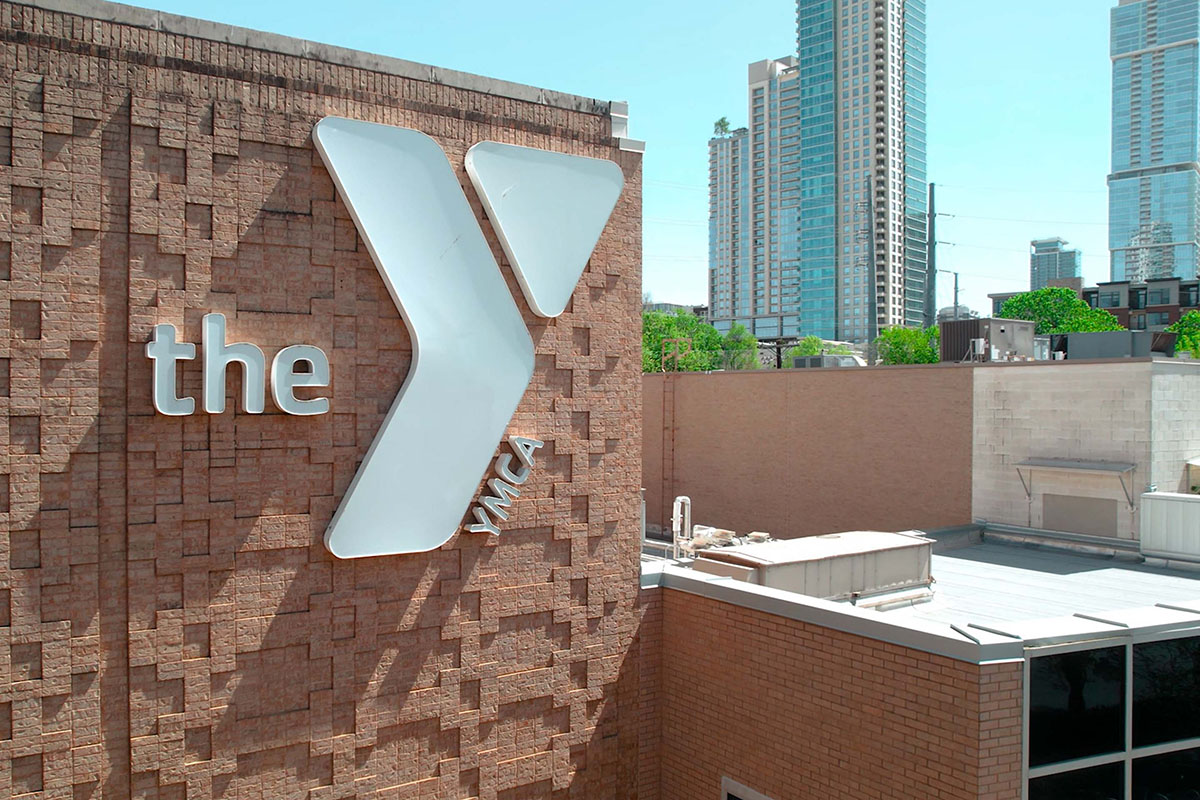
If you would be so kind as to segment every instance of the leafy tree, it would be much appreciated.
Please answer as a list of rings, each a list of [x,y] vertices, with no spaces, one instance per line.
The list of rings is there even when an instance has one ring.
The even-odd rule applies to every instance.
[[[758,369],[757,341],[744,326],[735,323],[727,335],[723,336],[714,328],[693,314],[680,310],[673,314],[649,311],[643,312],[643,372],[663,372],[663,345],[665,340],[686,340],[682,342],[667,342],[666,371],[702,371],[722,369]]]
[[[1200,312],[1192,310],[1181,316],[1181,318],[1165,329],[1177,334],[1176,349],[1190,352],[1193,358],[1200,359]]]
[[[672,371],[701,371],[722,368],[724,359],[723,338],[717,330],[696,316],[680,309],[674,314],[659,312],[643,312],[643,372],[663,372],[663,341],[667,339],[690,339],[690,349],[687,343],[667,344],[667,368]],[[674,354],[677,348],[680,354],[677,363]]]
[[[1105,309],[1094,309],[1076,295],[1074,291],[1066,287],[1048,287],[1016,295],[1006,300],[1000,310],[999,317],[1027,320],[1036,322],[1035,332],[1040,335],[1077,332],[1124,330],[1115,317]]]
[[[906,364],[937,363],[940,358],[940,335],[937,325],[924,329],[917,329],[895,326],[883,330],[875,341],[880,363],[887,365]]]
[[[713,136],[728,136],[731,130],[731,126],[727,117],[723,116],[714,123],[713,132]]]
[[[825,354],[836,355],[852,355],[853,351],[844,344],[831,344],[814,335],[805,337],[794,347],[785,352],[784,357],[785,366],[790,366],[793,358],[799,357],[816,356]]]
[[[758,359],[758,344],[756,339],[742,324],[734,323],[722,342],[724,368],[736,370],[757,369],[760,365]]]

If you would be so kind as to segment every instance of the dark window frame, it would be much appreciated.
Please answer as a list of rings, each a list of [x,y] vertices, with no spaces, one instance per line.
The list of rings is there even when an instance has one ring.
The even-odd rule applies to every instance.
[[[1189,629],[1136,635],[1123,640],[1103,639],[1064,645],[1028,649],[1026,653],[1023,686],[1025,710],[1022,737],[1022,756],[1026,798],[1037,800],[1035,781],[1053,776],[1062,779],[1044,781],[1040,787],[1063,791],[1070,787],[1069,775],[1077,773],[1085,779],[1084,771],[1106,765],[1121,765],[1125,782],[1116,797],[1128,797],[1125,787],[1136,787],[1140,771],[1142,782],[1154,778],[1178,782],[1178,770],[1185,769],[1187,785],[1200,785],[1200,737],[1175,738],[1165,742],[1139,745],[1134,742],[1135,684],[1135,648],[1160,645],[1178,640],[1191,640],[1193,654],[1200,659],[1200,634],[1195,628]],[[1031,673],[1034,659],[1089,650],[1103,650],[1115,647],[1124,649],[1125,698],[1124,711],[1125,749],[1115,752],[1034,766],[1030,761],[1032,702]],[[1174,713],[1200,717],[1200,676],[1196,676],[1194,693],[1197,708],[1179,708],[1179,701],[1175,701]],[[1176,685],[1170,678],[1166,685]],[[1191,669],[1188,664],[1179,669]],[[1166,763],[1170,769],[1161,768]]]

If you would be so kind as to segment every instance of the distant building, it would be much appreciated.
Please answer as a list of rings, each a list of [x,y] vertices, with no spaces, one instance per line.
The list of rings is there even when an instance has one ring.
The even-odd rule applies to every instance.
[[[1071,289],[1077,296],[1081,295],[1083,287],[1082,278],[1077,276],[1049,280],[1044,288],[1063,287]],[[992,293],[988,295],[992,302],[992,316],[1002,316],[1000,312],[1005,301],[1012,297],[1026,293],[1024,292],[1005,292],[1003,293]]]
[[[1111,280],[1137,282],[1166,277],[1196,278],[1200,243],[1200,147],[1197,120],[1200,115],[1200,73],[1196,67],[1200,51],[1200,5],[1194,0],[1122,0],[1111,12],[1112,102],[1112,161],[1109,188],[1109,233]]]
[[[1182,314],[1200,307],[1200,280],[1182,280],[1178,278],[1164,278],[1140,283],[1125,281],[1106,282],[1083,290],[1082,297],[1090,306],[1107,310],[1114,314],[1120,323],[1131,330],[1161,331],[1179,319]]]
[[[1132,330],[1160,331],[1176,321],[1186,312],[1200,309],[1200,279],[1164,278],[1142,282],[1116,281],[1101,283],[1094,287],[1071,286],[1091,307],[1109,310],[1122,325]],[[1006,300],[1022,292],[990,293],[994,315],[1000,315],[1000,310]]]
[[[964,305],[959,304],[957,307],[952,305],[941,308],[938,313],[937,320],[939,324],[943,322],[957,320],[979,318],[979,313]]]
[[[710,140],[710,317],[720,331],[739,321],[761,339],[810,335],[859,342],[870,341],[883,325],[919,325],[924,321],[927,279],[927,186],[925,170],[925,12],[923,0],[891,0],[870,5],[859,0],[797,0],[797,55],[752,63],[748,70],[748,128]]]
[[[679,311],[683,311],[703,319],[707,319],[708,313],[708,306],[704,305],[696,305],[680,304],[665,302],[652,302],[650,303],[643,303],[643,311],[658,312],[674,314]]]
[[[1065,250],[1066,241],[1059,237],[1051,238],[1031,241],[1030,266],[1030,290],[1036,290],[1051,285],[1049,281],[1069,278],[1081,278],[1081,254],[1079,250]]]

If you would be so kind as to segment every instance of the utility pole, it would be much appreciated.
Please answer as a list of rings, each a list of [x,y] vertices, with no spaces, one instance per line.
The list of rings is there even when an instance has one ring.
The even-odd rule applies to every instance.
[[[929,186],[927,217],[927,267],[925,307],[925,327],[928,328],[936,323],[937,310],[936,291],[936,275],[937,271],[936,262],[936,230],[935,184],[931,182]]]
[[[940,269],[939,272],[943,272],[954,276],[954,307],[954,319],[956,322],[959,318],[959,273],[956,271]]]
[[[868,234],[868,254],[870,283],[871,287],[870,300],[870,312],[868,324],[868,354],[873,357],[874,342],[878,336],[878,282],[875,247],[875,233],[876,226],[872,176],[868,174],[865,182],[867,202]]]

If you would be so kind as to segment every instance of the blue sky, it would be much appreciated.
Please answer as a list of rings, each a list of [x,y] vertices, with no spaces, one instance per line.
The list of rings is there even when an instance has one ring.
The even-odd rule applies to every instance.
[[[603,4],[548,1],[495,3],[472,0],[310,2],[306,0],[154,0],[153,8],[384,54],[601,99],[625,99],[631,103],[631,136],[648,141],[644,165],[644,288],[660,301],[705,302],[707,277],[707,143],[715,118],[725,115],[737,126],[746,123],[746,65],[751,61],[794,53],[794,5],[787,0],[691,1],[610,0]],[[1109,167],[1110,62],[1108,56],[1108,11],[1116,0],[1007,0],[1003,3],[979,3],[972,0],[928,0],[929,172],[938,189],[939,222],[940,266],[961,272],[962,302],[984,312],[987,292],[1020,290],[1028,286],[1028,240],[1059,235],[1084,251],[1084,279],[1089,283],[1108,279],[1105,177]],[[951,304],[951,276],[941,275],[938,305]]]

